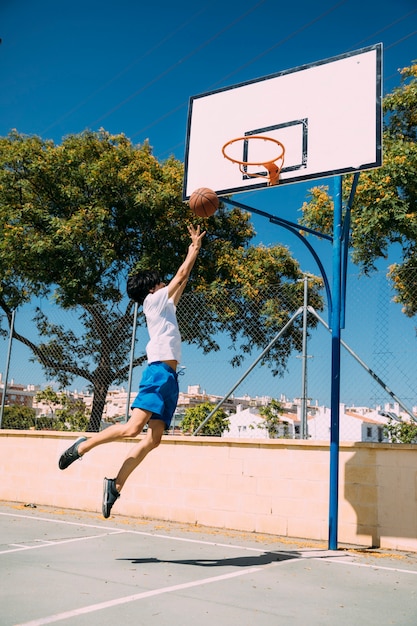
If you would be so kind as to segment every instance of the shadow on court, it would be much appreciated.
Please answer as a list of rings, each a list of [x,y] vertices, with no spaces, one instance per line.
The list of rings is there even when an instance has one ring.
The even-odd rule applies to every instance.
[[[133,564],[168,563],[172,564],[198,566],[201,567],[223,567],[227,566],[248,568],[255,566],[260,566],[282,561],[290,560],[295,558],[299,558],[299,553],[278,554],[270,552],[267,552],[258,556],[232,557],[218,560],[208,559],[162,560],[154,558],[125,558],[119,560],[129,561]]]

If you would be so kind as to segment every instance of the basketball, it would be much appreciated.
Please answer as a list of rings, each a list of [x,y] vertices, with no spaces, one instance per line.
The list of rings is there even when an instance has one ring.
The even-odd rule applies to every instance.
[[[191,195],[189,202],[191,210],[199,217],[209,217],[213,215],[219,206],[219,199],[216,193],[211,189],[202,187],[195,190]]]

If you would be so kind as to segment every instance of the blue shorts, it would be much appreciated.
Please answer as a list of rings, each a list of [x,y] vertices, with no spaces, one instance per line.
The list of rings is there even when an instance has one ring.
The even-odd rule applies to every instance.
[[[137,408],[152,412],[151,419],[163,419],[168,429],[169,427],[177,405],[179,393],[178,376],[176,372],[169,366],[165,363],[158,361],[149,364],[143,374],[139,387],[139,392],[131,406],[132,409]]]

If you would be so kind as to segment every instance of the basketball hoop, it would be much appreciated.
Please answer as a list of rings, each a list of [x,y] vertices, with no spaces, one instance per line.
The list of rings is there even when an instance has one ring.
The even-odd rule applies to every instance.
[[[255,166],[263,165],[268,172],[269,185],[272,186],[278,184],[280,173],[284,163],[285,147],[280,141],[270,137],[258,135],[250,135],[233,139],[225,143],[222,149],[223,156],[234,163],[238,164],[240,172],[246,176],[251,177],[264,177],[264,174],[260,173],[251,173],[247,171],[247,166]],[[270,160],[250,161],[239,160],[226,154],[226,148],[238,141],[248,141],[250,140],[257,140],[268,141],[276,144],[279,148],[279,152],[277,156]]]

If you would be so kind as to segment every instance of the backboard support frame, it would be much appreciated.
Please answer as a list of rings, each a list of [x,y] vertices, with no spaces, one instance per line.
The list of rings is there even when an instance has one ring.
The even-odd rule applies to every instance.
[[[362,74],[360,87],[367,89],[367,99],[368,112],[362,125],[360,116],[355,118],[355,123],[341,136],[335,136],[336,146],[339,139],[339,152],[343,153],[345,147],[344,138],[351,139],[348,133],[355,133],[351,145],[355,146],[355,138],[360,139],[362,130],[368,133],[368,146],[355,163],[355,152],[351,150],[352,163],[339,161],[337,168],[329,166],[310,170],[309,158],[312,139],[310,131],[315,123],[314,116],[293,111],[287,120],[279,120],[261,125],[253,123],[241,132],[234,131],[226,138],[217,137],[219,146],[212,145],[214,159],[220,159],[221,146],[233,137],[241,137],[250,132],[261,134],[263,129],[269,128],[268,132],[291,119],[304,119],[306,134],[301,143],[304,158],[291,169],[284,172],[279,184],[324,178],[333,176],[333,197],[334,203],[332,245],[332,291],[327,280],[326,287],[329,300],[332,339],[331,344],[331,392],[330,437],[329,497],[328,546],[329,550],[336,550],[338,546],[338,505],[340,426],[340,364],[341,330],[344,326],[344,309],[346,297],[346,274],[350,228],[350,212],[360,171],[382,166],[382,45],[378,44],[367,48],[301,68],[303,71],[329,64],[349,60],[351,81],[348,87],[352,87],[353,95],[348,93],[353,107],[363,93],[352,82],[355,72],[351,62],[360,64],[362,55],[372,55],[370,66],[373,66],[374,74],[372,81],[368,71],[369,85]],[[191,99],[188,120],[183,193],[183,199],[187,200],[196,182],[194,177],[189,177],[193,159],[192,150],[192,123],[193,101]],[[208,179],[204,178],[204,186],[210,186],[219,195],[231,196],[235,193],[268,186],[268,182],[253,184],[243,179],[244,184],[222,188]],[[353,173],[353,184],[344,218],[342,208],[342,174]],[[332,86],[340,99],[335,101],[342,103],[347,93],[336,80]],[[209,165],[200,162],[194,172],[201,172],[205,177],[210,170]],[[337,119],[336,111],[328,109],[329,122],[333,116],[333,135]],[[326,273],[318,255],[311,249],[324,278]],[[295,69],[274,76],[284,77],[299,70]],[[204,153],[205,145],[200,136],[201,150],[200,155]],[[297,235],[297,231],[288,223],[285,225]],[[304,176],[293,174],[299,172],[304,165]],[[316,128],[316,145],[320,129]],[[234,202],[228,196],[224,202]],[[272,215],[271,222],[279,224]],[[259,105],[263,106],[265,100],[261,100]],[[337,148],[332,155],[337,157]],[[213,140],[213,132],[208,139]],[[282,140],[286,153],[287,147]],[[372,157],[364,158],[369,153]]]

